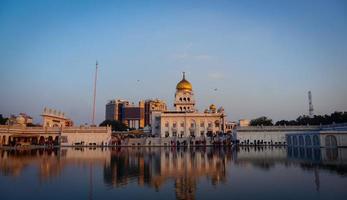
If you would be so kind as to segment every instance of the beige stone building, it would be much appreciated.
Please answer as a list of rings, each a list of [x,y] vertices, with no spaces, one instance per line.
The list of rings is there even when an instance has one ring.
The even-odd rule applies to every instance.
[[[158,99],[153,99],[155,100],[150,99],[145,101],[145,120],[144,118],[145,127],[147,126],[151,126],[152,122],[152,113],[155,112],[162,112],[167,110],[167,106],[165,102],[165,101]]]
[[[65,113],[63,112],[48,108],[44,108],[44,110],[42,114],[41,114],[43,121],[43,127],[68,127],[73,126],[73,121],[65,116]]]
[[[239,122],[239,126],[241,127],[245,127],[250,126],[250,120],[248,119],[240,119]]]
[[[185,78],[185,74],[183,72],[183,77],[181,81],[177,84],[176,89],[174,104],[174,110],[161,112],[153,112],[152,117],[152,134],[157,136],[164,137],[176,137],[180,138],[187,137],[194,137],[192,138],[201,137],[212,136],[217,134],[221,132],[225,132],[225,127],[226,115],[224,114],[224,110],[221,106],[219,109],[213,104],[207,109],[203,112],[198,112],[195,107],[196,104],[192,87],[192,84]]]

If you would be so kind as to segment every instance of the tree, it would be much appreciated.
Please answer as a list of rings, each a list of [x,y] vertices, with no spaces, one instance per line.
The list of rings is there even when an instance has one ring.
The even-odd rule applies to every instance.
[[[130,128],[128,126],[121,122],[116,120],[107,120],[103,121],[100,125],[101,126],[106,126],[108,125],[112,127],[112,131],[126,131]]]
[[[305,115],[300,116],[295,120],[288,121],[286,120],[281,120],[276,122],[276,125],[318,125],[322,124],[323,125],[337,123],[347,123],[347,112],[335,112],[329,115],[315,115],[312,117]]]
[[[0,125],[5,125],[8,119],[9,118],[3,118],[3,116],[4,115],[0,114]]]
[[[273,123],[272,119],[268,118],[264,116],[257,118],[250,121],[250,125],[253,126],[263,125],[264,126],[272,126],[273,124]]]

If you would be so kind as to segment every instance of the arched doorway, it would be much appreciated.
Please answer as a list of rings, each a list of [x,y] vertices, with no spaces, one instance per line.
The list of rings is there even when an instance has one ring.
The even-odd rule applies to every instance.
[[[337,141],[335,136],[333,135],[327,135],[325,138],[325,146],[331,148],[336,148],[337,146]]]
[[[59,145],[59,136],[56,136],[54,140],[54,145]]]
[[[196,135],[195,134],[196,128],[196,124],[195,120],[191,120],[189,131],[190,131],[190,135],[191,137],[195,137]]]
[[[39,145],[44,145],[45,143],[45,138],[42,136],[40,136],[39,141]]]
[[[48,138],[48,144],[51,144],[49,145],[53,144],[53,138],[54,137],[50,136]]]
[[[31,143],[33,145],[37,145],[38,143],[38,139],[39,138],[36,137],[32,138]]]
[[[4,135],[2,139],[2,145],[6,145],[6,136]]]

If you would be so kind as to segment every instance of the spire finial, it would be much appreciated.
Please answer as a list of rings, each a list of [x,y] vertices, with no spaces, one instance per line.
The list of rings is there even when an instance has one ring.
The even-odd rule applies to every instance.
[[[185,72],[181,72],[183,73],[183,79],[185,79]]]

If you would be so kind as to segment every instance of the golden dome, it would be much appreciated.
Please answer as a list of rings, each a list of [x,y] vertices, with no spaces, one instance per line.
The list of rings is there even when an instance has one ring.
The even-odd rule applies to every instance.
[[[188,81],[185,79],[185,74],[183,71],[183,77],[181,81],[177,84],[176,88],[177,90],[181,90],[192,91],[192,84]]]
[[[209,108],[211,109],[209,110],[216,110],[216,106],[213,104],[211,104]]]

